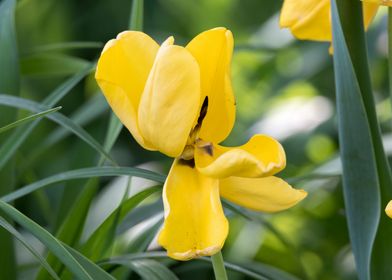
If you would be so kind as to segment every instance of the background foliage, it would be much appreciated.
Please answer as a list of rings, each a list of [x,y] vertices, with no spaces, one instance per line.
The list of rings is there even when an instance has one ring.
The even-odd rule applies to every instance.
[[[213,273],[208,259],[178,262],[165,258],[153,239],[162,222],[161,184],[172,160],[159,154],[142,150],[125,129],[120,130],[93,78],[94,64],[105,42],[129,27],[131,3],[125,0],[103,1],[3,0],[0,7],[0,126],[61,105],[58,112],[46,112],[45,118],[28,119],[24,124],[0,133],[0,196],[1,226],[6,229],[0,231],[0,279],[32,279],[37,272],[39,280],[49,277],[71,278],[70,271],[81,278],[93,275],[93,279],[176,279],[212,279]],[[178,44],[185,44],[199,32],[217,26],[225,26],[233,31],[236,43],[232,74],[238,109],[235,127],[226,144],[237,145],[244,143],[253,133],[265,133],[276,137],[282,142],[287,154],[288,166],[281,175],[298,188],[303,188],[309,192],[308,198],[291,210],[272,215],[256,213],[224,203],[230,219],[230,234],[223,251],[225,261],[234,265],[228,270],[230,279],[356,279],[354,263],[349,243],[341,183],[341,168],[338,157],[337,127],[332,59],[328,52],[329,44],[297,41],[287,31],[278,29],[278,19],[282,1],[240,0],[191,0],[146,0],[144,4],[144,31],[160,42],[172,34]],[[388,92],[386,12],[382,9],[367,34],[372,82],[387,153],[391,153],[391,113]],[[52,252],[46,260],[36,257],[26,249],[45,257],[47,247]],[[128,168],[113,168],[111,161]],[[158,173],[132,168],[141,167]],[[39,268],[45,264],[50,272]],[[19,192],[4,196],[21,187]],[[18,241],[7,233],[7,227]]]

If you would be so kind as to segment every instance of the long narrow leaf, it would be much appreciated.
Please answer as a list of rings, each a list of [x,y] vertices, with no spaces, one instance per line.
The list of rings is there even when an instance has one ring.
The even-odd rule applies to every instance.
[[[4,166],[28,137],[40,121],[39,119],[28,125],[16,129],[14,133],[9,137],[5,141],[0,148],[0,170]],[[77,73],[58,87],[46,98],[45,97],[44,101],[41,103],[49,107],[52,107],[68,93],[77,84],[88,74],[93,70],[95,66],[94,64],[90,64],[84,69],[78,73]]]
[[[0,92],[6,92],[11,95],[19,95],[20,87],[19,58],[15,22],[16,0],[4,0],[0,2]],[[0,270],[3,278],[12,280],[17,278],[14,244],[12,237],[9,233],[0,228]],[[7,166],[0,166],[0,177],[4,185],[0,190],[0,195],[9,192],[14,188],[15,180],[15,173],[14,171],[15,161],[11,161]],[[0,127],[16,120],[16,110],[12,108],[2,108],[0,115]],[[6,141],[1,134],[0,143]],[[0,153],[0,161],[3,160]]]
[[[87,279],[91,280],[93,279],[83,268],[75,259],[63,246],[60,242],[47,231],[13,207],[0,199],[0,209],[5,212],[8,216],[27,230],[31,233],[44,244],[46,245],[48,249],[62,261],[74,275],[80,279]]]
[[[54,113],[46,116],[47,118],[57,123],[70,131],[76,135],[90,146],[95,149],[107,159],[113,163],[115,163],[111,157],[97,141],[88,133],[81,127],[65,116],[59,113]],[[27,110],[34,112],[39,112],[43,110],[47,110],[50,109],[41,104],[27,99],[0,94],[0,104]]]
[[[39,118],[43,117],[48,114],[55,112],[61,109],[62,107],[60,106],[58,107],[40,112],[29,116],[18,120],[5,126],[1,127],[0,128],[0,133],[2,133],[16,127]]]
[[[112,264],[116,265],[117,264],[123,264],[128,261],[128,262],[141,259],[160,258],[167,258],[167,254],[164,252],[147,252],[143,253],[131,254],[112,258],[109,260],[100,261],[100,265]],[[231,270],[236,271],[246,276],[251,277],[251,279],[266,280],[270,280],[270,279],[258,273],[252,271],[240,265],[235,264],[227,262],[223,263],[227,269]],[[211,259],[206,257],[202,257],[197,259],[197,261],[202,261],[211,263]],[[281,280],[286,280],[284,279],[278,279]]]
[[[129,198],[122,203],[119,207],[119,212],[117,209],[108,216],[105,220],[94,232],[89,238],[83,247],[83,251],[89,258],[93,260],[99,260],[102,256],[101,252],[104,250],[102,248],[105,244],[105,239],[108,237],[108,233],[113,223],[116,218],[117,212],[119,221],[122,221],[127,214],[141,202],[152,194],[160,190],[160,187],[153,187],[145,190]]]
[[[24,237],[9,223],[4,219],[0,217],[0,227],[4,228],[6,230],[22,243],[37,259],[40,263],[48,272],[55,280],[60,279],[59,277],[53,270],[42,256],[37,252],[33,246],[29,244],[25,237]]]
[[[115,280],[115,278],[105,271],[100,267],[87,258],[79,252],[66,244],[63,243],[63,245],[72,255],[84,268],[93,278],[95,280]]]
[[[371,133],[366,112],[356,74],[353,67],[342,28],[335,0],[331,4],[332,8],[334,64],[339,125],[339,135],[340,147],[343,169],[343,185],[345,204],[350,237],[358,274],[360,279],[370,279],[370,266],[371,254],[380,216],[380,204],[379,183]]]
[[[124,176],[122,175],[139,177],[152,180],[158,182],[163,183],[165,179],[165,176],[151,171],[137,168],[119,167],[94,167],[92,168],[86,168],[68,171],[51,176],[21,188],[0,198],[5,201],[8,202],[15,200],[39,189],[52,184],[69,180],[100,177],[109,176]]]

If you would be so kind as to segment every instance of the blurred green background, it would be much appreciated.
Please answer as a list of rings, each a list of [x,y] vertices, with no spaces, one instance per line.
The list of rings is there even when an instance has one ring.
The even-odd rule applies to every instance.
[[[177,44],[183,45],[200,32],[220,25],[232,30],[236,42],[232,66],[232,79],[237,102],[237,117],[234,130],[225,143],[232,146],[243,144],[255,133],[269,134],[281,141],[287,153],[287,167],[280,175],[298,188],[303,188],[309,192],[309,197],[294,208],[281,213],[270,215],[244,211],[244,216],[227,209],[230,220],[230,234],[223,251],[225,261],[237,263],[262,274],[278,275],[284,271],[291,274],[292,279],[355,279],[355,269],[349,244],[342,195],[335,114],[332,59],[328,52],[329,44],[295,40],[288,31],[279,29],[279,11],[283,1],[255,0],[144,0],[144,31],[159,42],[173,34]],[[61,83],[97,59],[105,42],[128,28],[132,1],[22,0],[16,3],[16,29],[21,73],[20,96],[40,102]],[[96,165],[98,158],[97,152],[73,135],[67,133],[52,122],[43,119],[17,152],[14,161],[14,188],[20,187],[59,172]],[[14,205],[28,216],[52,232],[56,232],[82,190],[85,180],[77,180],[51,186],[17,200]],[[91,74],[81,82],[58,104],[62,106],[61,112],[82,126],[102,144],[110,118],[110,111]],[[391,112],[388,94],[386,13],[381,8],[367,35],[372,78],[378,105],[378,111],[385,137],[387,152],[391,152]],[[161,221],[162,205],[158,194],[147,200],[119,226],[113,255],[126,253],[145,228],[156,231]],[[146,151],[139,147],[127,130],[123,129],[111,152],[115,160],[122,166],[139,166],[166,174],[172,160],[158,153]],[[82,236],[82,241],[121,200],[127,179],[104,178],[99,180],[99,190],[95,195]],[[214,279],[210,264],[197,261],[167,263],[180,279]],[[31,279],[31,272],[37,270],[36,261],[17,243],[16,254],[20,279]],[[132,193],[151,183],[142,180],[132,180]],[[140,276],[121,271],[116,276],[122,279],[136,279]],[[250,279],[237,272],[229,272],[230,279]],[[31,114],[24,111],[18,111],[18,118]],[[8,112],[0,108],[0,120]],[[11,132],[0,138],[0,144]],[[37,243],[37,248],[44,249]]]

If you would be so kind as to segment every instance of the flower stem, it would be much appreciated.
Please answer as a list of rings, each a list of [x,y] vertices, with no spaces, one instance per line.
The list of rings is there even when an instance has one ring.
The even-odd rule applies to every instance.
[[[143,30],[143,18],[144,4],[144,0],[133,0],[131,10],[131,15],[129,25],[130,30],[141,31]]]
[[[216,280],[228,280],[224,264],[224,262],[221,251],[219,251],[219,252],[212,256],[211,255],[211,259],[213,266],[215,277]]]

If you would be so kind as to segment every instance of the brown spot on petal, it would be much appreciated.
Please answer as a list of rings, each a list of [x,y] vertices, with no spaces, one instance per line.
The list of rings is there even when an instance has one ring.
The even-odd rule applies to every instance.
[[[187,160],[183,159],[179,159],[178,162],[180,165],[184,165],[190,167],[190,168],[194,168],[195,167],[195,163],[194,159]]]

